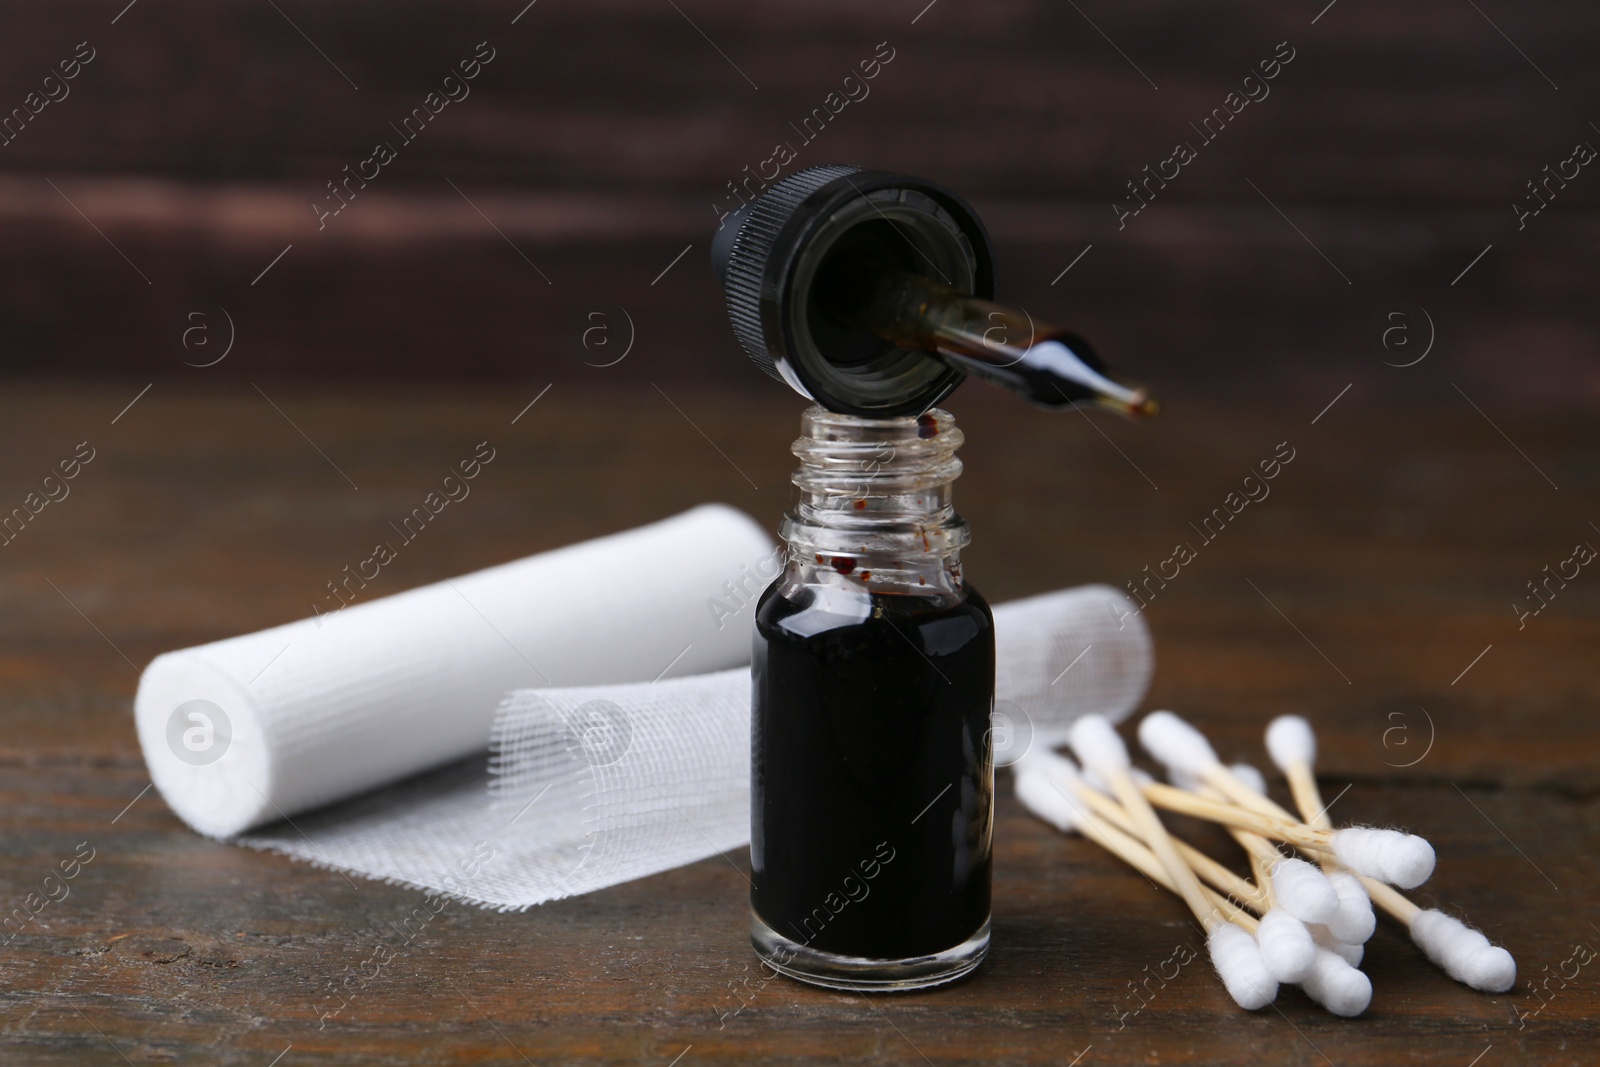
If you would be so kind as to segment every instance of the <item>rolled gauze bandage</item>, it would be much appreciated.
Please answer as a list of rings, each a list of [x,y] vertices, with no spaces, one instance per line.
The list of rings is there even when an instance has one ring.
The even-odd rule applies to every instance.
[[[198,831],[329,867],[492,907],[515,910],[680,866],[748,841],[751,629],[757,597],[782,563],[768,538],[747,515],[712,505],[642,528],[266,631],[163,655],[145,671],[136,702],[137,729],[152,778],[172,809]],[[1073,719],[1090,711],[1118,720],[1141,701],[1153,672],[1149,637],[1131,601],[1111,587],[1090,585],[996,606],[997,696],[1009,721],[1010,759],[1063,733]]]
[[[650,525],[262,631],[161,655],[144,672],[134,705],[139,738],[154,783],[172,809],[199,832],[225,838],[488,748],[497,707],[507,691],[527,687],[648,682],[670,671],[675,677],[748,663],[753,600],[782,564],[770,537],[747,514],[710,504]],[[347,578],[340,595],[358,597],[360,586]]]
[[[287,854],[309,862],[502,909],[518,909],[615,885],[739,847],[750,839],[750,672],[744,667],[712,673],[614,685],[521,689],[506,695],[495,721],[489,760],[460,764],[242,835],[240,843]],[[1118,627],[1118,616],[1135,608],[1119,591],[1102,586],[1065,590],[994,607],[997,678],[1009,707],[1010,758],[1018,758],[1089,710],[1120,719],[1140,702],[1151,677],[1151,653],[1144,628]],[[1071,666],[1066,677],[1107,675],[1082,688],[1050,683]],[[997,726],[994,745],[998,762],[1002,745]]]

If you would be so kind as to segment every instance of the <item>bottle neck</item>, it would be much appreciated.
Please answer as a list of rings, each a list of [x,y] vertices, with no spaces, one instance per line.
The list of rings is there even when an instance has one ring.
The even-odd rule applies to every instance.
[[[967,524],[952,507],[953,483],[963,468],[956,454],[965,437],[947,412],[934,408],[920,416],[879,419],[840,414],[813,406],[802,417],[802,434],[792,447],[801,464],[791,479],[799,492],[795,505],[787,512],[781,531],[787,542],[791,580],[830,574],[865,583],[873,592],[928,593],[961,589],[960,550],[970,541]]]

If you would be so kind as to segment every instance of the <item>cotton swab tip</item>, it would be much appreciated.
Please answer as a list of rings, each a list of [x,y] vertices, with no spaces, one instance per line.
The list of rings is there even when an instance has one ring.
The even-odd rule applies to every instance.
[[[1305,924],[1280,908],[1273,908],[1261,917],[1257,938],[1262,959],[1270,973],[1281,983],[1299,983],[1311,972],[1316,960],[1317,946]]]
[[[1419,911],[1410,924],[1410,932],[1415,943],[1439,966],[1454,978],[1480,991],[1505,992],[1515,984],[1516,964],[1508,951],[1491,943],[1484,934],[1453,917],[1433,909]]]
[[[1376,928],[1376,919],[1370,897],[1358,878],[1347,871],[1336,871],[1326,875],[1338,898],[1338,911],[1327,923],[1332,935],[1340,941],[1350,944],[1363,944],[1370,939]]]
[[[1026,766],[1015,774],[1014,793],[1027,810],[1059,830],[1068,833],[1078,832],[1081,828],[1081,814],[1070,799],[1061,792],[1051,780],[1047,772],[1035,766]]]
[[[1515,983],[1517,970],[1515,960],[1505,948],[1491,944],[1487,950],[1476,954],[1470,967],[1468,984],[1473,988],[1488,992],[1504,992],[1510,990]]]
[[[1240,783],[1252,792],[1264,796],[1267,792],[1267,785],[1266,780],[1262,772],[1251,764],[1243,763],[1236,763],[1229,766],[1229,770]]]
[[[1215,751],[1203,734],[1171,711],[1159,710],[1146,715],[1138,727],[1138,736],[1141,744],[1151,756],[1171,770],[1187,774],[1197,774],[1220,763]]]
[[[1310,724],[1305,718],[1295,715],[1284,715],[1273,719],[1266,730],[1265,743],[1269,754],[1274,764],[1284,772],[1297,765],[1308,765],[1314,762],[1316,754],[1316,740]]]
[[[1223,922],[1213,929],[1208,938],[1208,948],[1213,965],[1230,995],[1239,1006],[1247,1010],[1257,1010],[1271,1003],[1277,995],[1278,983],[1266,966],[1256,939],[1232,922]]]
[[[1398,831],[1361,827],[1351,827],[1336,832],[1333,838],[1334,851],[1340,862],[1356,872],[1402,888],[1413,888],[1424,883],[1433,872],[1436,860],[1433,848],[1425,839]]]
[[[1069,743],[1086,769],[1103,769],[1126,770],[1130,765],[1127,747],[1106,717],[1096,714],[1081,716],[1070,726]]]
[[[1334,1014],[1345,1018],[1359,1016],[1370,1005],[1372,990],[1368,977],[1334,953],[1325,949],[1319,949],[1315,964],[1301,985],[1308,996]]]
[[[1328,926],[1321,924],[1310,924],[1308,927],[1316,944],[1320,947],[1333,952],[1352,966],[1359,966],[1364,956],[1364,943],[1351,943],[1340,940],[1331,932]]]
[[[1321,871],[1306,861],[1298,858],[1283,858],[1275,864],[1271,873],[1272,888],[1279,905],[1290,914],[1304,922],[1327,923],[1338,914],[1339,899],[1335,888]]]
[[[1081,781],[1081,774],[1077,765],[1073,760],[1045,746],[1041,745],[1032,748],[1013,765],[1014,772],[1019,774],[1025,770],[1031,769],[1046,774],[1062,789],[1077,786]]]
[[[1089,786],[1099,792],[1110,794],[1113,790],[1109,780],[1103,775],[1092,769],[1083,771],[1082,780]],[[1128,773],[1134,784],[1142,790],[1156,781],[1150,774],[1137,767],[1129,767]]]

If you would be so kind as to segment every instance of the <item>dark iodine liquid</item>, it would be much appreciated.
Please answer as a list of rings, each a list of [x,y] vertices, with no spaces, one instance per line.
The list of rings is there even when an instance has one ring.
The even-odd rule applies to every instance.
[[[994,641],[990,607],[972,587],[943,598],[873,593],[869,619],[820,619],[808,588],[794,601],[776,594],[781,578],[758,603],[753,672],[752,743],[752,904],[757,915],[777,933],[811,948],[840,955],[897,961],[958,946],[979,930],[990,912],[993,775],[989,732],[994,680]]]

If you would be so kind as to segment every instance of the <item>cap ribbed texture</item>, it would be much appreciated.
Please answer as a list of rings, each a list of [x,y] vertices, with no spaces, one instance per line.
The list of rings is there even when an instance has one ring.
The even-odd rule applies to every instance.
[[[750,211],[734,241],[729,257],[725,282],[726,303],[735,335],[754,362],[773,377],[782,380],[769,351],[761,321],[761,292],[769,257],[779,234],[799,205],[818,189],[844,176],[862,171],[861,167],[845,165],[821,165],[802,170],[775,184],[750,205]]]

